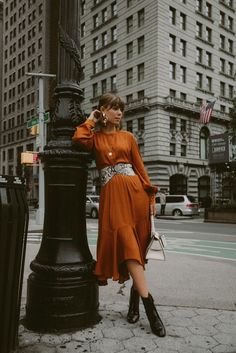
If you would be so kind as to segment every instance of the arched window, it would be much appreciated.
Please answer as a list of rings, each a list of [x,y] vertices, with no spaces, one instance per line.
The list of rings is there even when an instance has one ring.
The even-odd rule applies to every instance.
[[[199,158],[202,159],[208,159],[209,141],[209,132],[208,128],[204,127],[203,127],[200,132],[199,141]]]

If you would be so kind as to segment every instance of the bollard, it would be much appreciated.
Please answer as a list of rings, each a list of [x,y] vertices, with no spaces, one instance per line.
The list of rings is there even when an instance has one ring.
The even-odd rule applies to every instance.
[[[12,176],[0,175],[0,270],[0,316],[1,320],[0,341],[0,353],[12,353],[16,351],[18,343],[18,329],[20,314],[21,295],[22,289],[25,254],[26,246],[29,215],[26,194],[25,182],[23,178]]]

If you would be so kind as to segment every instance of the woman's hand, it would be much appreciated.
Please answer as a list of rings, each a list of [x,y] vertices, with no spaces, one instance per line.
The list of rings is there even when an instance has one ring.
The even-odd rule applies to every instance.
[[[88,116],[88,120],[91,120],[95,122],[96,124],[100,118],[101,118],[102,114],[99,110],[95,110],[91,112],[89,118]]]
[[[157,212],[156,204],[155,203],[151,203],[150,206],[150,211],[151,215],[155,216]]]

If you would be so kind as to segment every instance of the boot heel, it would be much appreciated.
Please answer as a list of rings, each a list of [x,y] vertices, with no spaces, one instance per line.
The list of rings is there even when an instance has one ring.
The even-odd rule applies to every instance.
[[[163,323],[158,313],[154,304],[154,301],[150,293],[147,298],[143,298],[142,296],[142,299],[145,309],[150,325],[152,332],[156,335],[160,337],[162,337],[166,336],[166,331]]]
[[[132,323],[136,323],[139,319],[139,293],[135,290],[133,286],[132,285],[130,292],[129,311],[128,309],[127,320],[128,322],[134,324]]]

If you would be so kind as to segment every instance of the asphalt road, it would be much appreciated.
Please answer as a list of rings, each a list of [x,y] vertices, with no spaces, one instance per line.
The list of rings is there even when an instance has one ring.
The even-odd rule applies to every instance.
[[[146,273],[151,292],[155,297],[159,305],[174,305],[188,307],[210,308],[232,310],[236,310],[236,229],[235,225],[227,224],[204,223],[202,219],[172,220],[157,219],[155,221],[157,230],[166,234],[168,244],[167,249],[167,261],[149,261],[146,267]],[[30,272],[29,267],[29,263],[36,255],[40,245],[41,238],[40,233],[29,233],[28,240],[25,273],[25,283],[23,293],[24,297],[26,293],[26,280]],[[87,218],[87,231],[88,241],[92,255],[96,260],[96,245],[98,229],[98,221]],[[108,287],[100,287],[100,295],[109,298],[110,293],[114,290],[119,292],[119,285],[110,280]],[[124,291],[128,293],[130,281]]]

